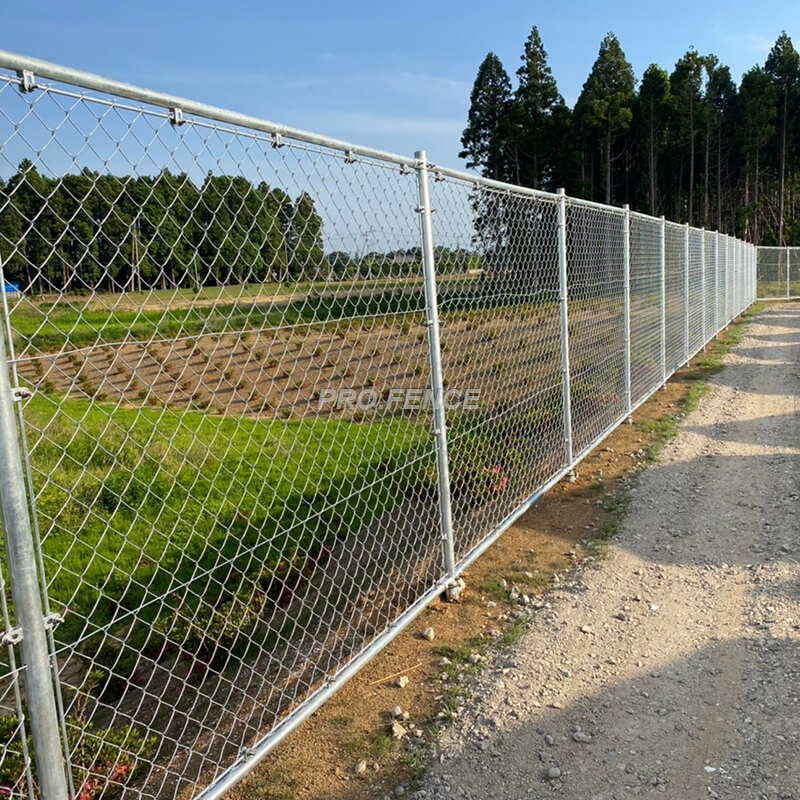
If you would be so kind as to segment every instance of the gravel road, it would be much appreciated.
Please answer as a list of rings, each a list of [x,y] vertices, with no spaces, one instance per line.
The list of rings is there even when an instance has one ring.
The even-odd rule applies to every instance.
[[[657,464],[639,477],[623,527],[599,565],[582,567],[556,589],[524,638],[513,649],[500,654],[484,672],[458,721],[442,734],[434,763],[417,798],[518,798],[558,796],[583,800],[616,800],[647,795],[675,797],[680,800],[800,798],[800,417],[800,304],[770,307],[753,321],[698,409],[683,422],[679,435],[664,449]]]

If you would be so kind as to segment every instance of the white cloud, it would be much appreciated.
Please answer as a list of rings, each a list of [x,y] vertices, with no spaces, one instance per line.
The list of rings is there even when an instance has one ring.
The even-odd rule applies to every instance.
[[[332,111],[330,112],[318,112],[308,117],[309,121],[313,120],[317,129],[357,132],[362,142],[364,136],[369,134],[424,135],[460,135],[464,125],[463,120],[434,118],[424,118],[356,111]]]
[[[467,97],[468,99],[471,87],[467,82],[431,75],[401,71],[394,73],[387,74],[385,79],[388,86],[397,92],[414,97],[423,97],[463,106]]]

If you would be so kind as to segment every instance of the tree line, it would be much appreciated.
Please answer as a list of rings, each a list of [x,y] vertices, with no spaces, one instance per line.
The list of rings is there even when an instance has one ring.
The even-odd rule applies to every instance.
[[[44,176],[26,159],[6,182],[0,180],[0,252],[5,278],[27,292],[82,291],[129,291],[156,288],[192,288],[237,283],[313,279],[328,269],[322,238],[323,224],[310,194],[303,192],[294,200],[284,191],[261,182],[253,185],[246,177],[208,174],[199,187],[185,173],[175,174],[166,169],[153,176],[122,177],[86,170],[56,178]]]
[[[460,157],[486,177],[549,191],[564,187],[569,195],[610,204],[629,204],[632,209],[699,227],[712,228],[763,245],[800,245],[800,57],[786,32],[781,32],[763,66],[753,66],[736,85],[728,68],[714,55],[703,55],[691,48],[679,59],[670,73],[653,63],[647,68],[638,84],[617,37],[611,32],[602,41],[598,55],[574,108],[569,109],[557,88],[538,29],[534,26],[524,46],[515,89],[500,59],[491,51],[481,63],[471,94],[467,126],[462,133]]]

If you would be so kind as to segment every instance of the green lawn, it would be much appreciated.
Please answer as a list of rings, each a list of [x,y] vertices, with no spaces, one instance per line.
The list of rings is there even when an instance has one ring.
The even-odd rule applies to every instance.
[[[219,602],[248,581],[268,581],[275,573],[300,570],[315,553],[346,531],[358,529],[397,504],[407,488],[412,461],[432,446],[428,429],[400,419],[364,425],[341,421],[271,421],[159,409],[124,409],[83,401],[39,396],[28,402],[26,409],[47,575],[54,604],[69,611],[59,635],[71,642],[137,608],[151,621],[164,611],[164,603]]]

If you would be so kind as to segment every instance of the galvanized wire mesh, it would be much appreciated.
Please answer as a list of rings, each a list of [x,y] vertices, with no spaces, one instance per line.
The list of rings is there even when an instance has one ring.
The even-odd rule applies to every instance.
[[[716,233],[703,230],[702,235],[704,255],[703,263],[704,267],[704,327],[702,341],[707,342],[715,333],[718,320],[718,298],[719,252]]]
[[[665,373],[671,374],[689,359],[688,321],[687,312],[689,308],[688,302],[690,285],[689,276],[689,265],[686,252],[687,238],[687,228],[673,223],[665,223],[665,366]]]
[[[689,269],[689,354],[693,354],[700,350],[706,340],[705,333],[707,310],[706,260],[705,237],[703,230],[690,229],[688,233],[689,240],[688,247]]]
[[[662,220],[632,213],[630,223],[630,238],[631,352],[630,359],[632,400],[635,406],[638,400],[648,396],[663,382],[662,369],[662,337],[665,333],[662,323]]]
[[[757,251],[757,292],[759,298],[794,298],[800,296],[800,247],[759,247]]]
[[[743,245],[730,242],[722,263],[716,236],[616,209],[493,183],[410,159],[374,153],[227,114],[185,109],[121,89],[114,95],[23,74],[0,74],[0,214],[3,320],[12,384],[20,389],[23,446],[53,662],[57,669],[72,796],[175,797],[220,792],[330,692],[339,678],[370,657],[547,486],[570,471],[587,452],[730,318],[752,301],[752,291],[736,293],[736,274],[748,278]],[[0,789],[18,795],[35,793],[14,618],[3,584],[7,655],[2,665],[3,737]],[[439,371],[444,376],[441,397],[430,391]],[[429,181],[431,210],[421,205]]]
[[[728,242],[727,237],[717,233],[715,246],[717,250],[717,308],[716,325],[717,329],[727,324],[728,318],[729,257]]]
[[[4,113],[19,120],[0,157],[9,178],[1,212],[19,223],[20,235],[4,252],[4,277],[19,288],[7,301],[18,382],[35,393],[24,412],[49,597],[66,619],[55,632],[77,783],[122,785],[135,767],[142,796],[170,796],[208,781],[384,629],[440,576],[430,402],[406,403],[389,392],[429,386],[425,305],[421,282],[416,177],[398,164],[362,159],[221,124],[188,118],[178,127],[161,108],[131,107],[57,86],[23,96],[11,80],[2,85]],[[96,752],[84,753],[95,730],[102,731]],[[27,146],[29,161],[10,161]]]
[[[434,235],[450,251],[470,253],[468,270],[448,275],[447,259],[437,259],[443,367],[448,387],[460,396],[469,391],[476,400],[475,409],[456,408],[451,412],[448,441],[456,555],[462,558],[494,527],[565,466],[564,429],[560,336],[557,223],[555,198],[487,187],[451,177],[433,182]]]

